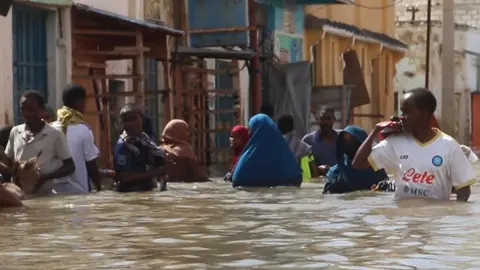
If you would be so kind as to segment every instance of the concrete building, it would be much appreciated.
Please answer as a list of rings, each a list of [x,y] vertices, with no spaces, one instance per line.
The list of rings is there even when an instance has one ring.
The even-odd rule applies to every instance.
[[[480,0],[457,0],[455,4],[455,60],[451,67],[455,75],[455,110],[451,113],[455,114],[454,132],[453,136],[462,143],[467,144],[472,143],[474,127],[480,128],[479,124],[472,120],[472,94],[479,91],[480,85],[479,61],[480,51],[477,44],[480,40]],[[398,62],[396,68],[397,72],[395,78],[395,89],[397,93],[417,87],[425,87],[426,65],[426,24],[427,0],[417,1],[405,0],[397,8],[396,16],[397,20],[397,36],[405,43],[409,45],[409,49],[404,58]],[[442,35],[442,10],[441,1],[433,1],[430,56],[429,88],[437,96],[438,104],[436,116],[441,119],[442,65],[441,57]]]

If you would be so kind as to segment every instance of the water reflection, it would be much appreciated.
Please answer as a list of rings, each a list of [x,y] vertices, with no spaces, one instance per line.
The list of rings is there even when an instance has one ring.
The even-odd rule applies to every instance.
[[[480,269],[480,261],[474,259],[480,250],[479,204],[475,201],[480,190],[475,187],[472,203],[436,203],[420,201],[394,202],[391,194],[365,192],[345,195],[321,196],[321,184],[307,184],[301,189],[278,188],[272,189],[233,190],[225,183],[219,182],[196,184],[171,184],[167,193],[121,194],[106,192],[97,195],[65,197],[40,198],[27,202],[30,207],[25,210],[7,210],[0,213],[1,269],[228,269],[232,268],[251,269]]]

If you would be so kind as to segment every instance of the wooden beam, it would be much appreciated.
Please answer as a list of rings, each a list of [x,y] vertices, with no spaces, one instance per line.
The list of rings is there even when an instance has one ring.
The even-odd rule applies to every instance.
[[[109,51],[93,50],[84,50],[81,49],[73,51],[74,56],[75,55],[87,55],[106,56],[136,56],[142,53],[144,52],[140,50],[130,51],[119,51],[113,50]]]
[[[220,74],[225,73],[229,73],[233,75],[233,74],[238,73],[242,70],[238,69],[214,69],[200,68],[188,67],[184,67],[183,66],[182,71],[186,72],[201,73],[206,73],[212,75]]]
[[[233,89],[199,89],[201,90],[193,91],[184,91],[179,94],[186,95],[205,94],[216,94],[233,95],[239,93],[239,90]]]
[[[85,29],[76,29],[72,31],[72,34],[77,35],[91,35],[110,36],[131,36],[135,37],[137,34],[133,31],[123,31],[105,30]]]
[[[91,68],[102,69],[106,69],[107,67],[108,66],[104,63],[100,63],[86,62],[74,61],[74,65],[77,67]],[[73,74],[72,76],[74,76]]]
[[[161,90],[148,91],[140,92],[134,92],[130,91],[124,92],[115,92],[101,93],[97,95],[92,94],[88,94],[87,97],[91,97],[92,98],[96,97],[100,97],[108,99],[112,99],[120,97],[133,97],[150,96],[162,94],[170,92],[170,90],[166,89]]]
[[[136,63],[136,67],[135,71],[137,76],[144,78],[144,73],[145,61],[143,52],[139,53],[134,61]],[[145,80],[143,79],[137,81],[136,89],[134,89],[134,91],[141,92],[143,94],[138,98],[135,100],[136,104],[140,104],[143,105],[145,104],[144,99],[143,93],[145,89]],[[136,46],[137,50],[139,50],[144,47],[143,46],[143,35],[141,31],[137,29],[136,36]]]
[[[86,74],[72,74],[72,77],[75,78],[94,79],[124,79],[141,80],[144,78],[136,75],[126,74],[121,74],[101,75],[97,75],[94,77],[91,76]]]
[[[135,46],[136,47],[124,46],[117,46],[119,47],[114,47],[114,51],[123,52],[128,52],[132,51],[141,52],[149,52],[151,49],[148,47],[138,48]]]

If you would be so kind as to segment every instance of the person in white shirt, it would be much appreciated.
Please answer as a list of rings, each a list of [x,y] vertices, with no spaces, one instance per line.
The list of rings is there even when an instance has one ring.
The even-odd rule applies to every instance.
[[[76,169],[73,177],[75,188],[71,193],[87,193],[91,191],[90,180],[94,183],[97,191],[101,191],[101,184],[98,167],[96,161],[100,154],[99,150],[94,142],[94,137],[90,128],[85,122],[83,116],[86,103],[86,89],[80,85],[70,84],[65,87],[63,91],[62,96],[64,106],[57,111],[57,121],[51,123],[52,126],[66,134],[68,144]]]
[[[389,136],[372,148],[372,144],[382,129],[382,125],[377,125],[359,149],[353,161],[353,168],[365,168],[370,166],[376,170],[383,168],[394,174],[396,187],[395,198],[423,197],[449,201],[452,190],[457,194],[457,201],[467,201],[471,192],[470,186],[476,182],[474,172],[460,145],[455,139],[435,128],[431,128],[429,124],[437,105],[435,97],[428,89],[418,88],[409,91],[405,94],[401,107],[402,113],[401,122],[403,126],[403,132]]]

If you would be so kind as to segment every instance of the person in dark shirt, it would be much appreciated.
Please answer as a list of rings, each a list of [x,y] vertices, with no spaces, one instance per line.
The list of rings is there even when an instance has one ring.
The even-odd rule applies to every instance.
[[[338,135],[338,133],[333,127],[336,120],[335,113],[333,109],[328,107],[324,107],[321,112],[318,124],[319,124],[319,129],[315,131],[304,136],[302,140],[306,143],[311,146],[311,150],[314,156],[315,162],[318,167],[321,174],[323,175],[327,173],[331,166],[337,164],[336,142]]]
[[[116,175],[117,192],[149,191],[154,190],[157,186],[157,180],[160,180],[161,186],[161,190],[166,190],[166,183],[164,180],[164,170],[163,166],[165,159],[165,153],[162,148],[158,147],[146,133],[144,133],[143,124],[144,114],[142,109],[131,104],[128,104],[120,110],[120,118],[124,131],[120,136],[115,147],[114,154],[114,163]]]

